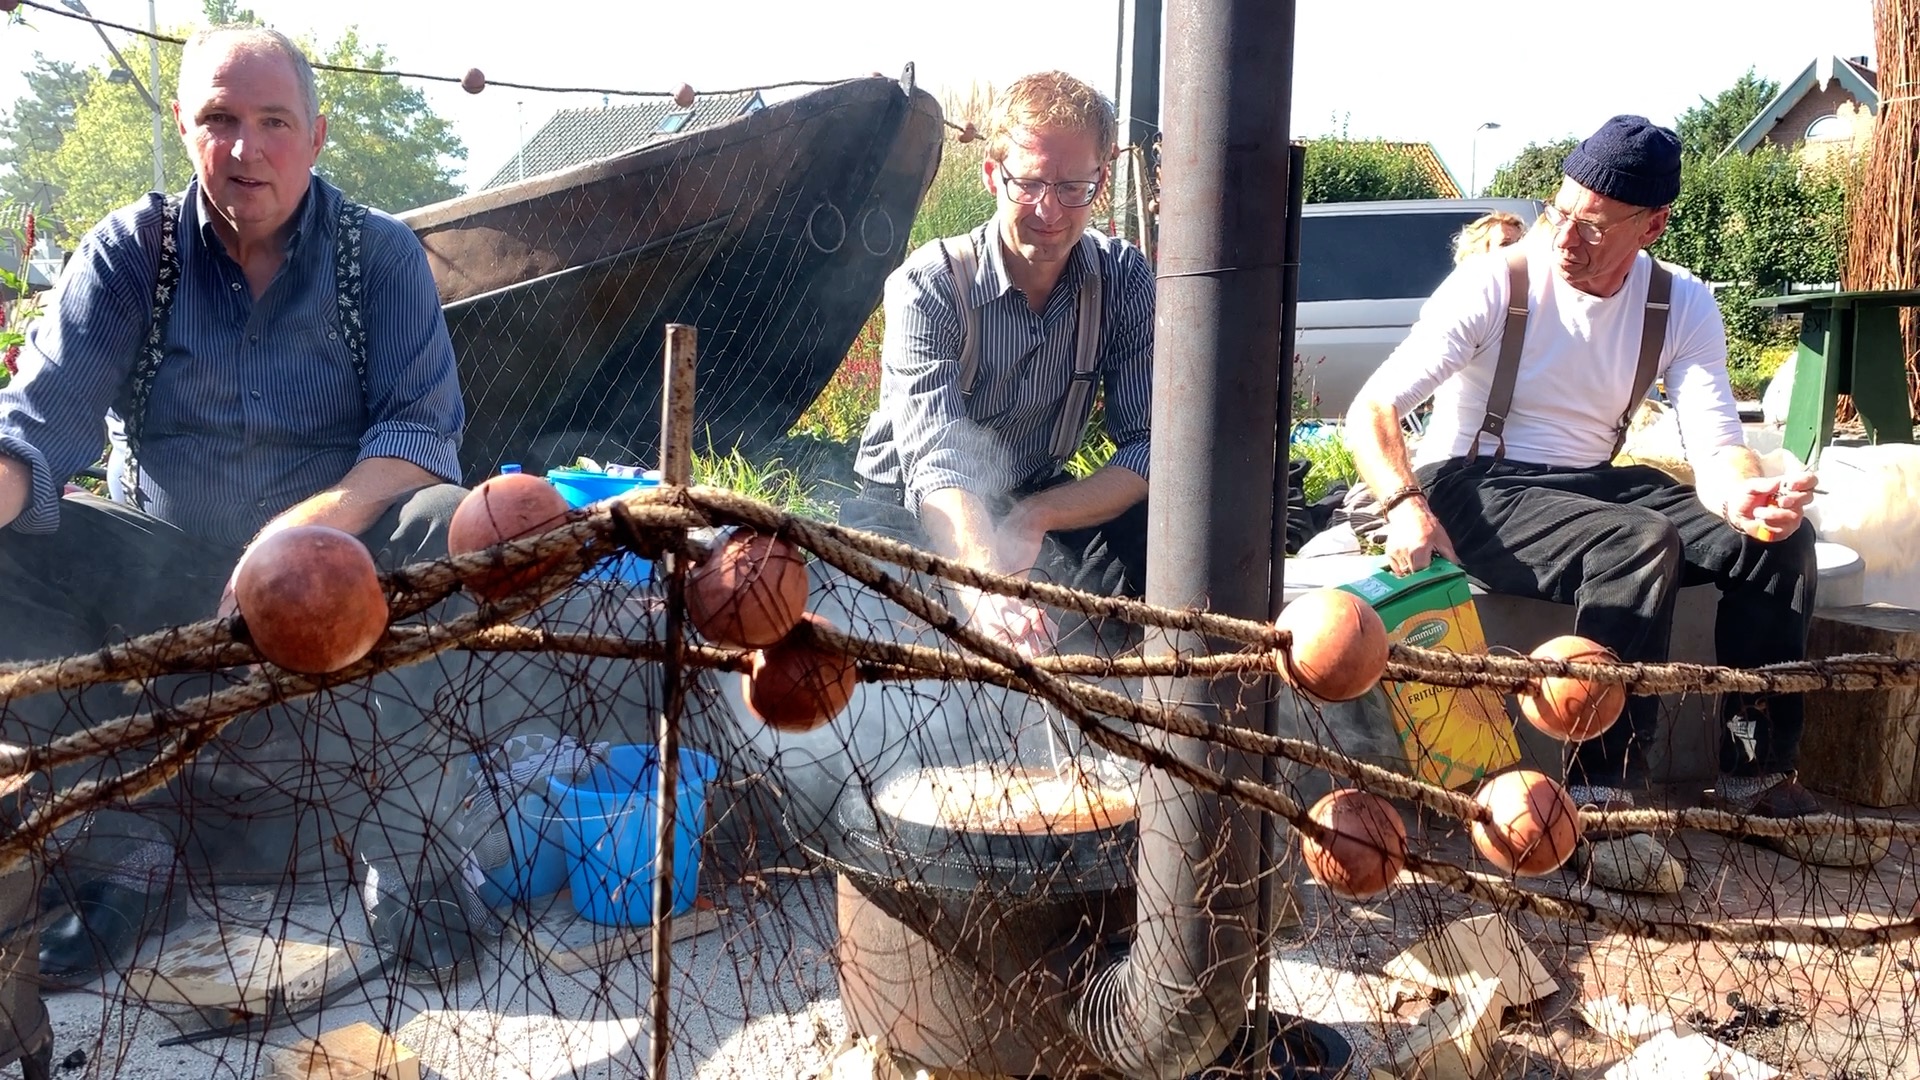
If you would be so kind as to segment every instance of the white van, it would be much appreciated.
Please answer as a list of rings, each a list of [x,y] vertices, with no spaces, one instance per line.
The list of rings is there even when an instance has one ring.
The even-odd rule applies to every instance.
[[[1530,227],[1544,207],[1538,200],[1481,198],[1307,204],[1303,212],[1296,334],[1296,395],[1308,400],[1310,413],[1293,419],[1342,417],[1366,379],[1407,335],[1422,305],[1453,268],[1453,237],[1466,225],[1487,212],[1500,210],[1515,214]]]

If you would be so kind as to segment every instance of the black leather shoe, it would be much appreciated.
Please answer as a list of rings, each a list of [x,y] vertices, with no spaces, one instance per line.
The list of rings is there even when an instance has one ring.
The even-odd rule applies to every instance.
[[[107,971],[126,969],[147,934],[172,926],[175,906],[166,897],[106,881],[93,881],[77,888],[68,912],[41,932],[39,962],[41,984],[63,989],[80,987]]]

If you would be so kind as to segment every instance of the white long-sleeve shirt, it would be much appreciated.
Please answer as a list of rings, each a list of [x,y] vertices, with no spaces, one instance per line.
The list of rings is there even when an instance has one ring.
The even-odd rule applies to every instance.
[[[1549,240],[1538,232],[1522,241],[1529,259],[1529,320],[1505,429],[1506,459],[1553,466],[1592,467],[1611,459],[1619,419],[1628,406],[1638,362],[1645,303],[1653,259],[1642,251],[1624,286],[1611,297],[1597,297],[1577,290],[1555,274]],[[1505,249],[1470,258],[1455,269],[1425,305],[1410,335],[1366,382],[1361,398],[1391,402],[1401,417],[1432,394],[1434,409],[1414,457],[1415,467],[1467,455],[1484,418],[1504,331],[1508,289]],[[1710,450],[1744,441],[1726,369],[1726,339],[1720,311],[1705,284],[1685,270],[1668,264],[1673,273],[1672,303],[1657,375],[1673,402],[1690,459],[1698,462]],[[1482,434],[1479,453],[1491,456],[1498,440]]]

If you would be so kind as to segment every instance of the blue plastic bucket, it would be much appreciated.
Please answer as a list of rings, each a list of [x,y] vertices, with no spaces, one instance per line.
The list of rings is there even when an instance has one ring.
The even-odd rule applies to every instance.
[[[657,486],[659,481],[653,478],[609,476],[603,473],[571,468],[557,468],[548,470],[546,478],[563,496],[570,508],[578,509],[624,494],[637,488]],[[651,562],[636,555],[626,554],[616,559],[605,561],[588,571],[584,577],[590,580],[611,580],[633,585],[643,585],[651,581]]]
[[[657,826],[658,770],[655,749],[652,745],[613,746],[608,760],[571,786],[553,778],[549,784],[555,803],[560,807],[572,904],[580,915],[596,923],[631,926],[651,924]],[[680,750],[673,862],[673,914],[689,912],[695,901],[705,816],[705,787],[718,773],[717,761],[699,751]]]
[[[555,893],[567,884],[567,858],[564,837],[565,824],[559,811],[536,795],[527,795],[507,811],[506,817],[507,839],[511,855],[507,863],[486,871],[478,892],[484,902],[494,907],[523,902]]]

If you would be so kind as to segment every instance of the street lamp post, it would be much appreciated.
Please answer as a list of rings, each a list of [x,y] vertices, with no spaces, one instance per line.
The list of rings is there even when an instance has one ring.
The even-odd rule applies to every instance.
[[[1501,123],[1488,121],[1481,124],[1476,128],[1473,134],[1470,152],[1470,196],[1477,196],[1479,192],[1477,181],[1477,142],[1479,133],[1484,130],[1501,128]]]

